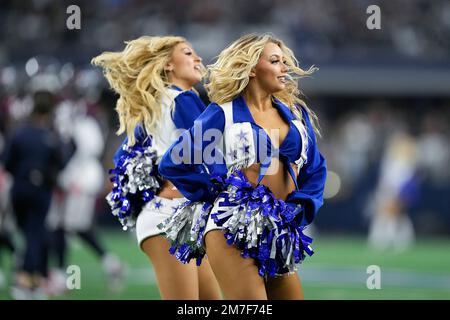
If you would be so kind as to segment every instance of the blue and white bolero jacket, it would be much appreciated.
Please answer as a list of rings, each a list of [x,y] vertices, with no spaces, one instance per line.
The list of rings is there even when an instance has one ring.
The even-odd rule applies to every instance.
[[[239,96],[232,101],[223,105],[212,103],[198,118],[192,127],[181,135],[176,143],[171,146],[162,158],[159,165],[159,173],[174,184],[183,195],[193,203],[202,202],[213,205],[223,194],[224,187],[231,184],[245,185],[245,179],[231,180],[230,176],[242,169],[257,163],[261,164],[258,184],[266,174],[273,157],[278,157],[294,181],[296,187],[282,203],[294,207],[301,207],[301,215],[299,224],[302,228],[312,222],[323,202],[323,194],[326,177],[326,162],[318,148],[314,131],[306,109],[301,108],[302,119],[297,119],[288,107],[277,99],[273,99],[273,105],[290,127],[286,137],[278,148],[274,148],[267,132],[255,122],[243,97]],[[204,231],[205,220],[209,213],[204,213],[199,217],[195,217],[191,226],[183,227],[187,219],[181,214],[162,226],[172,244],[171,252],[176,254],[179,260],[186,262],[195,257],[198,264],[205,252],[201,247],[202,236],[197,233]],[[230,243],[236,243],[237,233],[225,234]],[[252,256],[247,243],[242,248],[244,256]],[[175,234],[181,229],[185,230],[191,228],[190,236]],[[297,174],[292,168],[291,163],[297,164]],[[191,240],[180,244],[181,238]],[[248,227],[244,226],[241,233],[246,233]],[[220,220],[218,216],[214,216],[214,220]],[[260,273],[266,272],[260,268]],[[254,253],[255,257],[261,252]]]
[[[155,131],[159,134],[152,135],[148,134],[142,125],[135,128],[136,143],[132,146],[128,146],[128,138],[125,139],[114,155],[114,162],[115,168],[110,170],[110,179],[113,184],[112,190],[106,198],[112,210],[113,215],[117,217],[125,230],[134,226],[135,220],[145,203],[151,200],[160,188],[161,179],[157,166],[162,156],[173,142],[179,137],[182,131],[191,127],[198,116],[207,108],[196,93],[192,90],[184,91],[173,85],[167,89],[161,101],[162,107],[162,114]]]
[[[217,196],[218,192],[213,178],[218,176],[225,177],[237,168],[246,168],[255,163],[261,163],[262,171],[261,180],[264,175],[264,168],[268,168],[272,157],[278,156],[285,164],[296,163],[298,168],[298,174],[295,179],[296,189],[287,197],[286,202],[301,203],[305,208],[305,218],[307,224],[311,223],[323,203],[323,193],[326,177],[326,162],[318,148],[314,131],[306,110],[301,108],[303,120],[297,120],[288,107],[280,101],[275,99],[273,104],[285,120],[291,125],[286,137],[277,150],[273,148],[270,138],[262,128],[256,124],[242,96],[239,96],[231,102],[223,105],[212,103],[207,108],[194,122],[194,126],[180,136],[177,142],[171,146],[162,158],[159,165],[159,171],[161,175],[172,182],[185,197],[193,202],[198,201],[213,201]],[[224,138],[218,142],[211,139],[215,129]],[[204,157],[200,164],[194,157],[199,154],[209,156],[208,149],[212,151],[212,157]],[[290,172],[291,177],[295,178],[295,172]],[[289,165],[285,165],[288,170],[293,168]],[[262,153],[260,149],[266,149]],[[182,153],[188,151],[188,155]]]

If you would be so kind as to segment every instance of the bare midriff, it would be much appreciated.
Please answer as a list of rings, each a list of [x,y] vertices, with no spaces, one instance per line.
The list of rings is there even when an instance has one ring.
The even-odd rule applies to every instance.
[[[184,197],[183,196],[170,181],[164,179],[163,184],[157,196],[168,199],[180,198]]]
[[[273,158],[267,173],[262,180],[261,183],[269,188],[274,195],[279,199],[285,200],[290,193],[295,190],[295,185],[284,164],[277,158]],[[164,179],[163,185],[157,196],[169,199],[182,198],[183,196],[170,181]],[[244,174],[253,186],[256,186],[258,180],[260,168],[260,164],[254,164],[242,170]],[[294,164],[290,164],[295,172],[297,172],[297,166]]]
[[[268,187],[275,196],[279,199],[285,200],[290,193],[295,190],[295,184],[288,171],[284,164],[277,158],[273,158],[270,166],[266,174],[261,181],[261,185],[262,184]],[[257,184],[259,175],[260,168],[260,164],[254,164],[249,167],[244,169],[243,168],[243,173],[252,184],[254,187]],[[295,164],[291,164],[292,167],[295,173],[297,172],[297,167]]]

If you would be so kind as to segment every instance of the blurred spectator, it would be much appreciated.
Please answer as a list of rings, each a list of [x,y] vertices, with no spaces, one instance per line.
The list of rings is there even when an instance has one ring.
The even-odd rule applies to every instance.
[[[403,132],[393,134],[383,155],[380,172],[379,180],[372,201],[373,214],[369,232],[369,244],[376,249],[384,250],[393,249],[398,251],[402,251],[413,245],[415,235],[413,225],[408,213],[409,206],[418,200],[417,162],[419,156],[415,139]]]
[[[65,100],[58,108],[57,127],[66,138],[73,140],[75,148],[75,152],[66,166],[59,176],[59,191],[53,199],[48,221],[50,227],[53,232],[53,243],[58,259],[58,270],[53,270],[51,277],[51,290],[55,295],[65,291],[65,274],[67,249],[66,242],[66,235],[76,235],[86,243],[100,260],[103,268],[108,278],[108,284],[112,290],[120,289],[123,272],[123,265],[116,255],[107,251],[98,236],[95,227],[95,212],[97,198],[104,189],[105,176],[104,169],[100,160],[105,143],[99,124],[95,118],[87,114],[87,107],[85,99],[81,98],[77,101]]]
[[[0,165],[0,289],[6,285],[6,274],[3,263],[4,259],[3,255],[5,251],[9,251],[11,254],[15,252],[15,247],[12,236],[12,232],[14,231],[13,224],[11,220],[10,210],[11,208],[9,196],[11,185],[11,180],[8,174],[6,173],[1,164]],[[1,153],[1,147],[0,149],[0,155]]]
[[[450,174],[448,168],[450,161],[450,149],[448,133],[446,130],[448,130],[448,124],[442,114],[435,112],[431,112],[423,117],[422,130],[418,143],[418,147],[421,152],[421,157],[419,157],[419,165],[427,179],[436,186],[442,186],[448,183]]]
[[[4,158],[5,169],[11,174],[13,181],[11,193],[12,205],[18,227],[25,239],[25,250],[22,262],[15,278],[11,293],[14,299],[45,298],[45,279],[47,275],[47,230],[45,224],[45,220],[50,204],[52,191],[55,185],[58,172],[64,167],[64,160],[61,155],[59,139],[51,129],[52,115],[55,104],[55,97],[50,91],[36,91],[33,96],[33,110],[29,121],[22,125],[13,132],[7,142]]]

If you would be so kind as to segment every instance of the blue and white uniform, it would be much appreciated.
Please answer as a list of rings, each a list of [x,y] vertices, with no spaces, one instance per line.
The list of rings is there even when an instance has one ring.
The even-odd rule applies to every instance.
[[[127,137],[114,155],[115,168],[110,171],[113,188],[107,197],[113,213],[119,219],[125,230],[135,226],[139,246],[147,238],[161,233],[157,226],[170,216],[181,203],[187,200],[183,198],[170,200],[156,196],[161,187],[162,179],[158,172],[158,164],[162,156],[168,148],[180,135],[182,131],[191,127],[198,116],[207,108],[197,94],[193,90],[183,91],[175,86],[170,86],[161,100],[161,117],[155,128],[156,135],[149,135],[142,126],[138,126],[135,131],[136,144],[129,146]]]
[[[239,96],[231,102],[220,105],[212,103],[194,123],[193,127],[183,133],[175,144],[170,147],[159,164],[159,171],[161,175],[171,181],[190,202],[181,207],[162,227],[172,244],[171,251],[183,262],[187,262],[192,258],[196,258],[199,264],[204,253],[203,237],[210,230],[219,228],[223,229],[228,243],[236,245],[241,251],[243,256],[254,258],[258,263],[260,276],[272,276],[294,271],[296,267],[305,257],[304,253],[313,254],[310,245],[312,239],[303,234],[303,229],[312,222],[323,202],[323,193],[326,177],[326,162],[318,149],[313,128],[306,110],[301,108],[302,120],[296,119],[289,107],[274,98],[273,105],[290,127],[286,137],[278,148],[274,147],[267,132],[255,122],[243,97]],[[294,181],[296,189],[288,195],[286,200],[276,198],[269,188],[259,183],[266,174],[273,157],[278,157]],[[256,163],[260,163],[260,172],[257,186],[253,187],[241,170]],[[204,210],[200,213],[192,208],[201,204]],[[291,163],[297,164],[298,173],[292,169]],[[202,161],[198,161],[199,153],[202,157]]]

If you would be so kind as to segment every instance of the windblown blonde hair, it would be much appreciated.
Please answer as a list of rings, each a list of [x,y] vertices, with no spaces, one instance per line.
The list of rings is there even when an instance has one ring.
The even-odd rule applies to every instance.
[[[238,39],[220,53],[217,60],[214,64],[207,66],[208,70],[207,84],[205,86],[211,101],[221,104],[232,100],[244,92],[249,82],[251,70],[257,65],[266,44],[271,42],[277,44],[282,51],[287,66],[289,70],[285,89],[272,95],[289,106],[292,112],[298,119],[302,119],[302,115],[297,106],[300,105],[304,107],[310,118],[315,132],[320,136],[318,121],[316,114],[308,108],[306,104],[300,97],[300,91],[298,87],[298,79],[302,77],[309,76],[318,69],[313,66],[306,71],[300,68],[299,64],[292,51],[280,40],[269,34],[249,34]]]
[[[147,132],[152,133],[161,115],[161,99],[166,92],[166,88],[169,84],[167,75],[164,68],[171,58],[175,46],[180,43],[187,42],[183,37],[173,36],[160,37],[156,36],[143,36],[137,39],[126,42],[126,48],[120,52],[105,52],[91,60],[91,64],[102,67],[105,76],[111,87],[120,96],[115,107],[119,117],[120,126],[117,132],[118,135],[126,132],[130,146],[135,143],[134,131],[137,125],[142,124]]]

